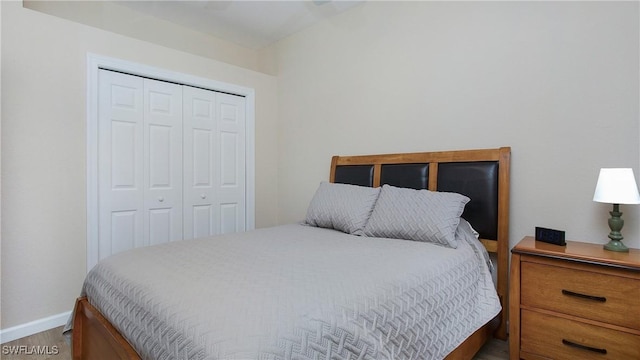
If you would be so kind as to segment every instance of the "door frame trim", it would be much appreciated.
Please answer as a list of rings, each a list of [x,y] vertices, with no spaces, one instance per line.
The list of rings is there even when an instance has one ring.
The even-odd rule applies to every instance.
[[[246,125],[245,134],[246,138],[245,145],[246,160],[245,183],[246,207],[245,212],[246,230],[253,230],[255,226],[255,90],[250,88],[150,66],[142,64],[95,54],[87,52],[87,139],[86,143],[87,165],[87,180],[86,184],[87,208],[87,273],[95,266],[99,259],[98,228],[99,224],[98,203],[98,75],[99,69],[113,70],[139,76],[177,83],[238,95],[245,97],[245,117]]]

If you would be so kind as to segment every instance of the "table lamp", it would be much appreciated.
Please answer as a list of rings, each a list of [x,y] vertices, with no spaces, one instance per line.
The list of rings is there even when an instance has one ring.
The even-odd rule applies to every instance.
[[[600,171],[593,199],[594,202],[608,203],[613,204],[613,211],[610,212],[611,217],[608,222],[611,231],[608,236],[611,240],[603,248],[611,251],[626,252],[630,251],[622,242],[623,237],[620,231],[623,227],[625,221],[621,218],[622,212],[619,211],[619,204],[640,204],[640,196],[634,176],[632,168],[602,168]]]

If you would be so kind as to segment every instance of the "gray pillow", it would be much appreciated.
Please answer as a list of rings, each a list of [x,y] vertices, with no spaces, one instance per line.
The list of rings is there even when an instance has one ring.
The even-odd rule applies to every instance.
[[[305,223],[312,226],[335,229],[349,234],[362,235],[362,231],[369,217],[380,192],[380,188],[375,188],[352,185],[322,182],[316,192],[309,206],[306,216]]]
[[[470,201],[468,197],[455,193],[408,189],[384,185],[381,191],[372,213],[364,229],[364,236],[394,238],[429,242],[452,248],[457,248],[455,233],[465,206]]]

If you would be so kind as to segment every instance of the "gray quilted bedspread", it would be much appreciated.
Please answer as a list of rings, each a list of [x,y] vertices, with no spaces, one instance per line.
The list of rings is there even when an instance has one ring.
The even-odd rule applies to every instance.
[[[143,359],[441,359],[483,324],[499,313],[500,306],[485,260],[471,232],[461,225],[457,235],[463,238],[457,250],[414,241],[361,237],[303,225],[286,225],[277,227],[198,240],[182,241],[125,252],[102,261],[87,276],[83,289],[92,304],[103,313],[130,342]]]

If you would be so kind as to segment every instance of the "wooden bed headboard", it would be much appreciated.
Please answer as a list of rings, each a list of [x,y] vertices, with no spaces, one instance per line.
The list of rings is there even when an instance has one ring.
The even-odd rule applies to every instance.
[[[503,309],[500,324],[495,335],[506,339],[506,314],[508,287],[509,215],[510,146],[493,149],[468,150],[372,155],[346,156],[334,156],[331,163],[330,182],[376,187],[386,184],[402,187],[461,193],[471,199],[462,215],[480,234],[480,240],[490,253],[497,253],[497,290]]]

